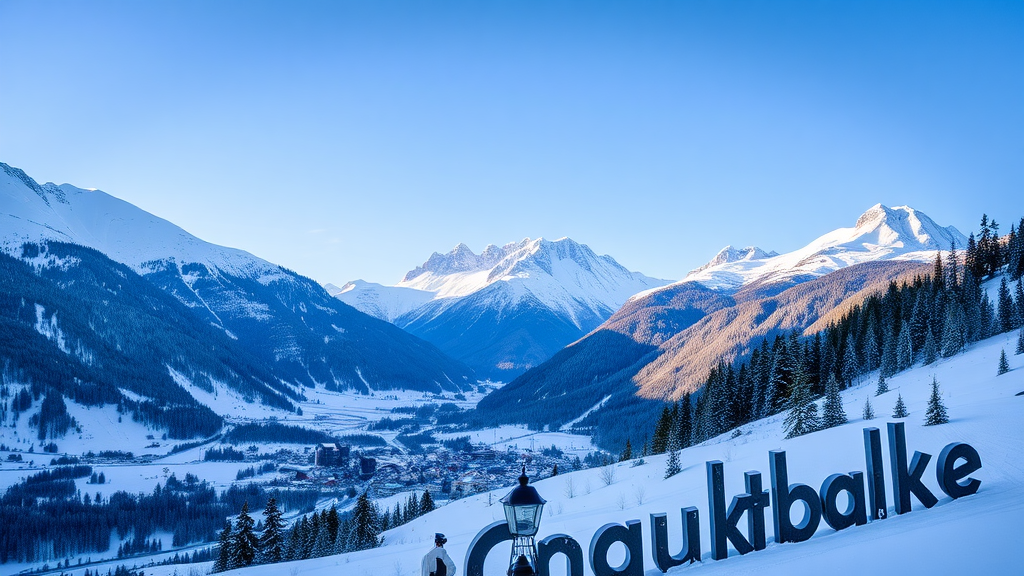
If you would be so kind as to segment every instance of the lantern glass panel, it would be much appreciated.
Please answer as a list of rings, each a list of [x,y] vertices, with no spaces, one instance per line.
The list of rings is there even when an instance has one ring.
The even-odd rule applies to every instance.
[[[509,505],[505,506],[506,519],[511,533],[517,536],[534,536],[538,530],[539,518],[543,505],[537,504],[535,505],[519,505],[515,506]]]

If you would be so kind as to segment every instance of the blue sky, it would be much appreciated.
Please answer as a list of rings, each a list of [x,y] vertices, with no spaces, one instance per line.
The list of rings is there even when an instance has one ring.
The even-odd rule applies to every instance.
[[[391,284],[430,255],[464,241],[474,250],[527,237],[570,237],[649,275],[677,280],[727,243],[790,251],[826,231],[851,224],[874,202],[918,207],[939,222],[970,231],[985,210],[1007,229],[1024,209],[1024,2],[1012,2],[377,2],[0,2],[0,160],[24,169],[37,180],[97,187],[155,213],[212,242],[238,247],[327,283],[359,278]]]

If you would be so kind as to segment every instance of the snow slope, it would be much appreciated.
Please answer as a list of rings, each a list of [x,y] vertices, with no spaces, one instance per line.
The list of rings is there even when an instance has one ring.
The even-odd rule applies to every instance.
[[[938,250],[949,250],[952,242],[960,249],[966,247],[967,239],[953,226],[941,227],[924,213],[907,206],[887,207],[877,203],[859,217],[854,227],[837,229],[818,238],[802,248],[785,254],[767,253],[752,246],[739,252],[730,246],[724,249],[709,263],[689,273],[681,282],[697,282],[714,289],[733,290],[756,281],[766,283],[790,280],[802,281],[859,263],[882,260],[906,260],[931,261]]]
[[[1024,429],[1021,425],[1024,405],[1024,356],[1010,356],[1012,372],[995,376],[1000,349],[1012,350],[1014,335],[1002,335],[973,345],[967,352],[931,366],[918,367],[889,379],[891,392],[875,398],[872,378],[842,393],[849,424],[789,440],[783,439],[782,414],[743,427],[743,434],[735,439],[725,435],[681,452],[683,472],[663,480],[666,456],[648,457],[645,465],[615,464],[613,482],[606,486],[599,470],[592,469],[540,480],[534,485],[548,501],[538,537],[561,532],[574,536],[586,552],[592,535],[602,524],[639,520],[643,530],[645,575],[659,574],[650,556],[649,514],[667,512],[671,549],[679,550],[679,507],[692,506],[699,508],[703,562],[675,568],[669,574],[756,574],[760,576],[788,576],[802,574],[1020,574],[1020,519],[1024,511]],[[884,459],[890,518],[836,532],[822,522],[811,539],[801,543],[774,544],[770,509],[766,511],[768,549],[719,561],[711,560],[705,461],[723,460],[727,499],[743,491],[743,471],[758,470],[768,486],[768,450],[782,449],[787,451],[790,481],[818,488],[829,474],[865,469],[862,429],[870,426],[882,428],[883,452],[889,449],[884,429],[898,392],[902,394],[911,414],[906,418],[908,451],[918,450],[933,455],[922,481],[940,499],[936,506],[927,510],[914,498],[912,513],[895,516],[888,455]],[[335,574],[412,576],[419,574],[419,561],[437,530],[448,535],[447,548],[463,575],[467,548],[479,529],[503,517],[498,499],[482,494],[452,503],[387,533],[384,546],[369,551],[232,571],[237,576],[267,576],[280,574],[329,575]],[[980,452],[983,467],[971,475],[982,482],[979,493],[953,501],[939,490],[934,471],[935,458],[946,444],[959,441],[969,443]],[[952,422],[934,427],[922,426],[932,376],[938,379]],[[508,550],[506,545],[497,547],[488,558],[486,575],[504,574]],[[860,417],[863,402],[869,397],[879,417],[866,423]],[[146,568],[147,575],[171,575],[174,567]],[[609,558],[613,565],[624,556],[614,548]],[[554,561],[552,574],[561,574],[561,561]],[[491,495],[501,497],[505,489]]]

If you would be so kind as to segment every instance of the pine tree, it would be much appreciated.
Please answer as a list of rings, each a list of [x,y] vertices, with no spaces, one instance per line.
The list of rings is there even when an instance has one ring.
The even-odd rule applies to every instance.
[[[679,422],[679,445],[681,449],[691,445],[692,433],[692,408],[691,395],[689,393],[685,394],[681,403],[678,416]]]
[[[1024,327],[1022,327],[1019,332],[1019,334],[1015,354],[1019,355],[1020,354],[1024,354]]]
[[[231,549],[233,538],[231,521],[227,521],[219,539],[218,556],[213,566],[213,572],[223,572],[232,568],[232,549]]]
[[[283,524],[281,511],[277,508],[275,498],[270,498],[263,513],[265,518],[263,531],[260,538],[257,562],[261,564],[281,562],[284,556],[284,547]]]
[[[911,339],[910,330],[907,323],[905,321],[899,333],[898,338],[896,356],[897,370],[902,371],[908,369],[913,364],[914,360],[913,348]]]
[[[430,512],[435,509],[435,504],[429,490],[425,490],[422,498],[420,502],[420,515],[425,514]]]
[[[926,333],[924,345],[922,351],[923,365],[929,365],[935,362],[938,358],[938,351],[935,337],[932,330],[929,328]]]
[[[876,388],[875,395],[879,396],[888,392],[889,389],[884,373],[880,371],[879,376],[878,382]]]
[[[1002,375],[1010,371],[1010,370],[1005,350],[1001,350],[1001,353],[998,368],[998,375]]]
[[[894,409],[892,417],[895,418],[905,418],[909,415],[905,404],[902,398],[902,394],[898,394],[897,400]]]
[[[391,527],[397,527],[403,524],[403,516],[400,502],[396,502],[391,522]]]
[[[237,568],[246,567],[252,565],[256,555],[259,545],[258,540],[254,532],[254,521],[248,514],[248,503],[244,502],[236,524],[237,528],[232,543],[231,568]]]
[[[669,456],[666,463],[665,478],[669,478],[681,472],[681,467],[679,450],[674,448],[669,450]]]
[[[1008,286],[1005,275],[1001,280],[998,293],[997,308],[997,324],[999,333],[1008,332],[1012,330],[1016,323],[1016,319],[1017,311]]]
[[[319,527],[313,548],[312,557],[316,558],[328,556],[333,552],[334,547],[330,537],[330,532],[328,527],[321,517],[321,522],[319,522]]]
[[[870,397],[865,399],[865,402],[862,416],[864,420],[871,420],[875,418],[875,414],[872,406],[870,401]]]
[[[632,450],[630,440],[627,438],[625,447],[620,457],[619,461],[622,462],[627,461],[632,459]]]
[[[932,389],[926,414],[925,425],[936,425],[948,423],[949,420],[946,409],[941,400],[937,381],[933,375]]]
[[[303,536],[301,532],[301,524],[297,519],[293,524],[288,537],[288,542],[286,556],[287,560],[294,560],[301,559]]]
[[[660,417],[653,433],[651,449],[653,454],[663,454],[667,448],[669,437],[669,433],[672,426],[671,410],[667,404],[663,409]]]
[[[791,438],[809,433],[818,429],[819,423],[816,403],[812,400],[809,383],[801,377],[794,385],[789,401],[789,412],[784,422],[784,426],[787,432],[786,438]]]
[[[559,474],[558,465],[556,462],[553,466],[551,476],[553,477],[558,475]],[[645,449],[646,447],[646,442],[645,444]]]
[[[821,422],[821,428],[829,428],[841,425],[847,423],[847,417],[843,409],[838,382],[831,376],[826,387],[826,392],[825,401],[823,407]]]
[[[351,516],[352,527],[350,534],[350,546],[353,551],[370,549],[380,545],[380,525],[377,512],[365,491],[358,499]]]

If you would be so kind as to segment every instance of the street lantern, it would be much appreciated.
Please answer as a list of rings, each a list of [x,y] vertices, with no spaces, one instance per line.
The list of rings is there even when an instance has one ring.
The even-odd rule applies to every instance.
[[[522,560],[528,561],[531,567],[536,566],[536,552],[534,538],[538,530],[543,508],[546,500],[542,498],[534,487],[528,485],[529,480],[525,473],[525,466],[523,466],[522,474],[518,480],[520,484],[501,499],[508,525],[509,531],[513,537],[513,542],[510,565],[519,564],[519,574],[522,574]]]

